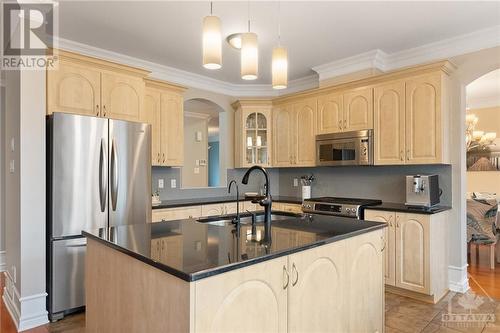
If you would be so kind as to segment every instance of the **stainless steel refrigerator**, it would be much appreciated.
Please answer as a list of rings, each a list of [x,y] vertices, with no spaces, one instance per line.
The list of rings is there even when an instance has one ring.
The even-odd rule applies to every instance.
[[[84,294],[84,274],[86,239],[80,234],[84,228],[88,230],[130,224],[145,223],[151,219],[151,142],[150,125],[139,123],[61,113],[56,113],[47,117],[48,182],[47,219],[48,267],[47,272],[48,310],[51,320],[60,319],[66,314],[79,310],[85,305]]]

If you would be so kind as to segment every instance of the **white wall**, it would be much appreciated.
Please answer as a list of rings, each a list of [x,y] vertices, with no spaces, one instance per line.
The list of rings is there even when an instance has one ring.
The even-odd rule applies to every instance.
[[[6,200],[6,238],[7,272],[6,287],[3,298],[19,331],[44,324],[48,322],[46,307],[46,278],[45,274],[46,258],[45,227],[46,223],[45,208],[46,187],[45,182],[46,145],[45,138],[45,95],[45,71],[26,70],[19,72],[10,71],[6,74],[7,82],[6,93],[7,97],[6,114]],[[14,161],[14,172],[9,171],[10,160]],[[14,150],[11,149],[11,138],[14,138]]]
[[[185,114],[184,119],[184,162],[181,173],[182,173],[182,188],[203,187],[208,187],[208,164],[202,165],[196,165],[196,160],[204,160],[208,162],[208,117],[189,116]],[[196,132],[201,132],[202,136],[201,141],[196,141]],[[197,168],[198,173],[194,172]]]
[[[6,107],[5,92],[5,74],[3,70],[0,74],[0,272],[4,272],[6,268],[5,241],[5,167],[4,169],[5,161],[5,111]]]

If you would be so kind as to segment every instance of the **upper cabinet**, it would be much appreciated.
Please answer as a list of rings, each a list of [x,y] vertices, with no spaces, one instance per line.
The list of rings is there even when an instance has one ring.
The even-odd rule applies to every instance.
[[[145,79],[146,85],[144,96],[144,109],[140,117],[141,121],[151,124],[152,128],[152,166],[182,166],[184,158],[184,126],[183,103],[183,92],[185,88],[157,80],[149,79]]]
[[[443,96],[442,92],[446,87],[447,81],[446,74],[441,71],[437,71],[429,74],[411,77],[401,80],[381,84],[375,87],[374,94],[374,135],[375,143],[374,160],[376,165],[449,163],[449,159],[446,152],[445,131],[446,122],[442,118],[450,111],[446,109],[447,96]]]
[[[289,104],[278,105],[273,110],[273,145],[275,153],[273,156],[273,166],[278,167],[290,167],[315,166],[315,144],[317,109],[317,101],[314,97]]]
[[[340,93],[332,93],[318,98],[318,134],[333,133],[341,132],[343,127],[343,121],[344,117],[343,110],[343,95]]]
[[[65,51],[59,51],[59,57],[58,70],[47,70],[47,113],[62,112],[125,120],[138,121],[143,107],[144,89],[144,83],[143,78],[147,75],[148,71],[118,64]]]
[[[132,77],[111,72],[103,72],[101,75],[101,89],[102,115],[110,118],[134,121],[138,121],[140,116],[143,105],[144,86],[144,82],[142,78]]]
[[[235,118],[235,167],[246,167],[254,165],[271,166],[271,160],[272,116],[271,117],[272,106],[271,101],[259,100],[241,100],[232,105],[236,109]]]
[[[373,128],[373,88],[361,88],[346,92],[343,97],[344,105],[344,114],[342,130],[345,131],[351,131],[364,130]]]

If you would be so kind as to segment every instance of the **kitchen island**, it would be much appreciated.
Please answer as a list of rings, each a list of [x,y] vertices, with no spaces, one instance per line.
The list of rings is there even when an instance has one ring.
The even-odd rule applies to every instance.
[[[302,217],[274,214],[270,242],[263,241],[264,227],[259,221],[252,225],[251,218],[244,218],[239,229],[228,220],[207,219],[202,223],[193,219],[147,224],[129,225],[83,232],[88,238],[86,264],[86,276],[87,330],[92,332],[284,332],[324,331],[333,332],[382,332],[384,313],[383,250],[385,246],[384,232],[385,224],[381,223],[318,215]]]

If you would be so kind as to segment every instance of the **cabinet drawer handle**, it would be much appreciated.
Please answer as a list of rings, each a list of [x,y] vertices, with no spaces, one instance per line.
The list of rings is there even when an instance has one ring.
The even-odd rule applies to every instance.
[[[400,160],[403,161],[404,161],[404,152],[405,151],[401,150],[400,155]]]
[[[347,120],[344,120],[344,129],[348,128],[347,127]]]
[[[391,227],[393,226],[392,220],[392,216],[390,216],[388,220],[390,228]]]
[[[410,160],[410,149],[408,149],[407,152],[407,157],[406,155],[407,160]]]
[[[106,106],[104,104],[103,109],[103,115],[106,116],[107,114],[106,110]]]
[[[97,103],[96,108],[96,115],[98,118],[100,113],[99,109],[99,106]]]
[[[298,282],[299,278],[299,274],[296,268],[295,263],[292,266],[292,277],[295,271],[296,275],[296,277],[294,281],[292,281],[292,286],[295,286]]]
[[[341,131],[342,128],[342,120],[339,120],[338,122],[338,126]]]
[[[286,289],[288,287],[289,283],[289,275],[288,273],[285,265],[283,265],[283,276],[284,282],[283,289]]]
[[[381,237],[382,245],[383,245],[381,251],[381,252],[385,252],[384,251],[386,247],[386,242],[384,238],[385,237]]]
[[[398,229],[400,225],[399,224],[399,216],[397,216],[396,219],[396,226]]]
[[[165,154],[163,152],[163,163],[165,163]]]
[[[160,158],[160,153],[158,153],[157,159],[158,163],[162,160]]]

